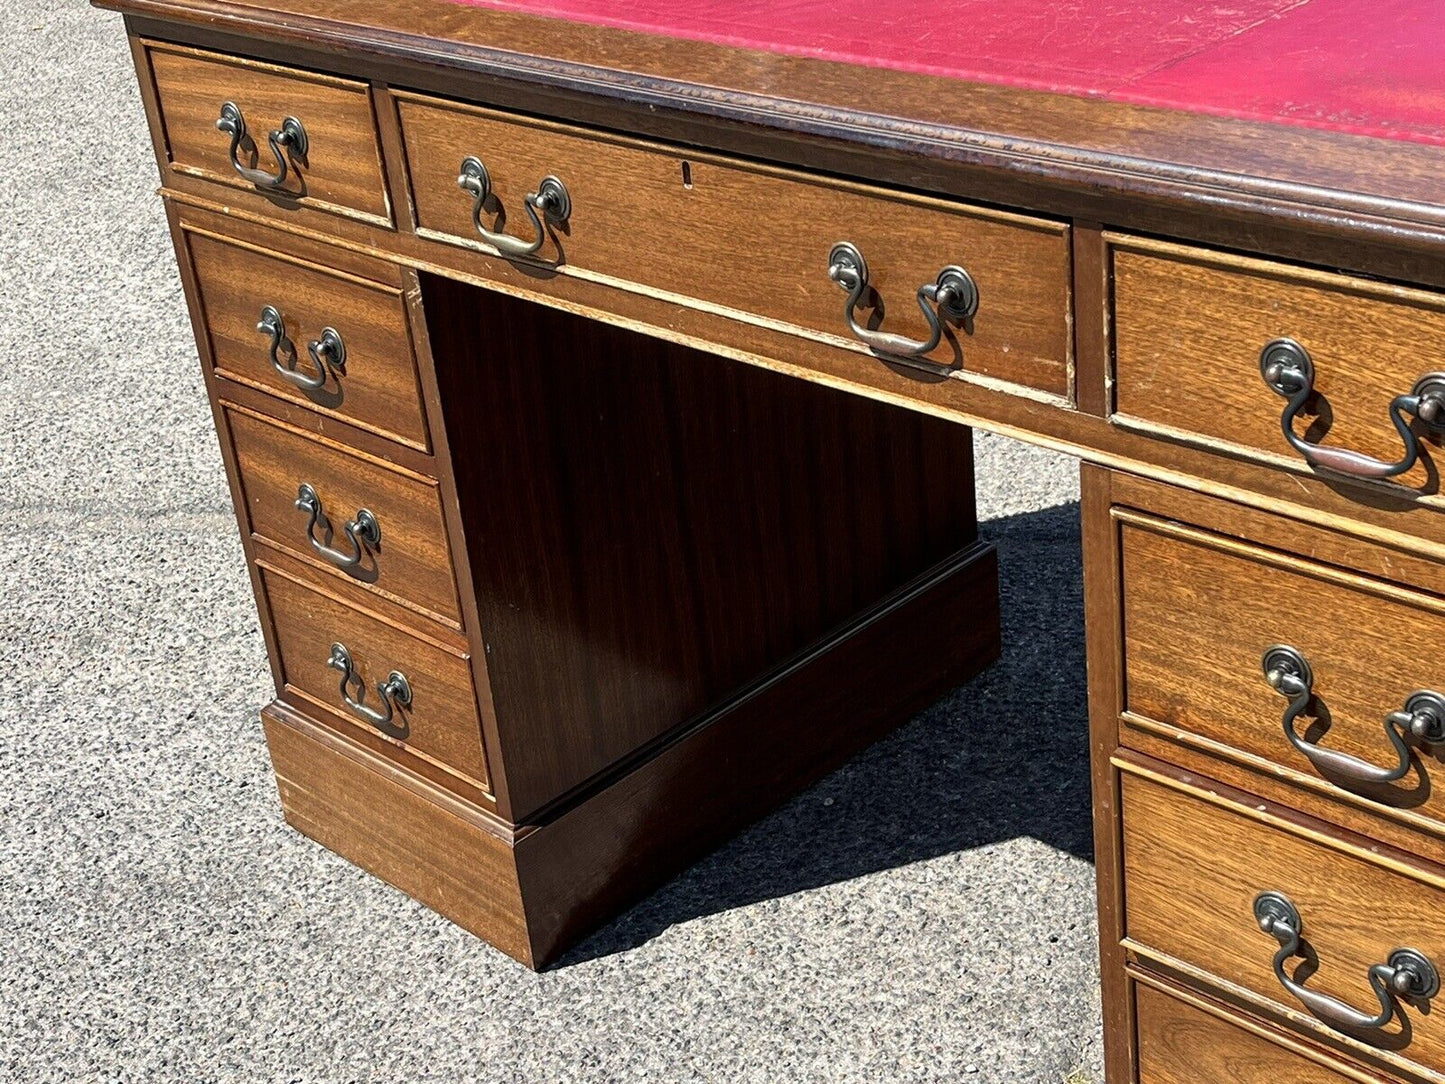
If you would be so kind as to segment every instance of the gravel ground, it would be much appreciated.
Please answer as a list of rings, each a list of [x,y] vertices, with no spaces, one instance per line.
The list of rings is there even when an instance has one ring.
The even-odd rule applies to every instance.
[[[14,1081],[654,1081],[803,1082],[987,1080],[991,1084],[1101,1080],[1092,890],[1076,473],[1073,462],[1006,441],[979,437],[981,505],[1003,559],[1006,659],[600,932],[546,974],[535,975],[283,825],[255,712],[270,695],[262,645],[159,201],[155,172],[119,19],[70,0],[8,0],[0,31],[0,117],[11,151],[0,159],[0,322],[7,350],[0,371],[0,734],[0,894],[8,911],[0,946],[0,1075]]]

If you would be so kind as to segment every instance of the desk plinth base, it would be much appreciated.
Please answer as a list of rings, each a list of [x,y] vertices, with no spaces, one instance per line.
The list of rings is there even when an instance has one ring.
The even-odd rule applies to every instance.
[[[674,738],[654,754],[539,823],[513,829],[381,757],[342,740],[278,701],[263,711],[263,718],[286,818],[298,830],[406,892],[531,968],[543,967],[574,942],[712,849],[740,829],[996,660],[1000,647],[996,554],[992,547],[980,542],[942,564]]]

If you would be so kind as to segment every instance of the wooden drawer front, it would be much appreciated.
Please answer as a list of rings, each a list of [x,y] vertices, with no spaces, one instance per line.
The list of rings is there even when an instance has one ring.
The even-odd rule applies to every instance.
[[[1437,1080],[1445,1066],[1445,1026],[1439,997],[1399,1008],[1389,1026],[1348,1035],[1315,1019],[1279,981],[1272,966],[1282,942],[1262,930],[1255,917],[1256,899],[1265,893],[1281,893],[1297,910],[1304,940],[1300,948],[1318,958],[1313,973],[1302,958],[1290,956],[1284,970],[1309,992],[1324,994],[1372,1015],[1380,1008],[1368,978],[1370,967],[1385,963],[1398,948],[1412,948],[1438,965],[1445,962],[1445,896],[1440,886],[1406,876],[1398,865],[1324,835],[1318,821],[1287,822],[1259,807],[1240,805],[1227,798],[1125,771],[1121,780],[1127,947],[1142,957],[1244,998],[1328,1042],[1398,1067],[1422,1070]]]
[[[468,659],[415,632],[387,622],[334,597],[312,590],[272,567],[262,566],[261,577],[286,687],[314,707],[375,732],[486,787],[488,782],[479,716]],[[356,674],[347,691],[367,709],[384,713],[385,704],[378,691],[394,671],[403,675],[412,697],[409,708],[393,699],[394,713],[389,723],[367,721],[343,699],[339,686],[344,672],[332,663],[333,643],[344,645]]]
[[[189,229],[184,234],[204,312],[212,359],[218,373],[426,452],[431,446],[402,290],[317,266],[263,253],[250,246]],[[273,335],[257,328],[266,309],[275,309],[287,340],[276,353],[287,369],[316,387],[305,386],[277,370],[272,357]],[[324,370],[318,367],[309,346],[321,343],[326,329],[334,330],[345,354],[339,367],[328,356]]]
[[[571,199],[570,216],[548,238],[535,258],[583,274],[683,298],[866,354],[843,320],[847,292],[828,277],[833,244],[851,241],[865,257],[871,284],[888,308],[880,330],[923,341],[930,334],[915,294],[950,265],[961,265],[975,280],[979,296],[977,316],[949,333],[926,360],[1065,397],[1070,392],[1070,257],[1066,225],[920,198],[553,125],[407,95],[398,98],[419,229],[485,246],[472,223],[473,199],[457,185],[461,164],[470,155],[484,160],[496,204],[481,218],[487,229],[496,229],[495,208],[506,211],[506,233],[525,239],[536,236],[522,202],[548,174],[561,178]],[[878,314],[863,310],[861,323]]]
[[[391,216],[369,87],[364,83],[152,42],[146,44],[158,100],[164,141],[172,171],[270,195],[277,210],[305,204],[390,225]],[[300,121],[308,142],[305,156],[289,155],[286,180],[277,188],[260,187],[239,175],[230,158],[231,136],[216,127],[224,104],[230,102],[240,108],[255,158],[240,149],[241,165],[275,174],[277,166],[269,138],[290,116]]]
[[[1382,768],[1398,768],[1402,759],[1386,733],[1385,717],[1400,711],[1418,690],[1445,692],[1445,603],[1436,597],[1362,575],[1124,509],[1114,509],[1120,544],[1125,666],[1123,742],[1155,753],[1140,737],[1162,737],[1427,831],[1445,834],[1445,746],[1410,742],[1414,761],[1398,783],[1366,782],[1347,766],[1316,762],[1339,753]],[[1293,699],[1270,686],[1261,662],[1274,644],[1295,648],[1310,666],[1314,698],[1292,727],[1313,757],[1290,744],[1282,721]],[[1362,563],[1383,564],[1367,543],[1356,542]]]
[[[1309,352],[1317,395],[1292,426],[1306,443],[1353,450],[1390,463],[1400,460],[1404,445],[1389,416],[1393,399],[1413,392],[1418,379],[1445,364],[1445,296],[1170,244],[1112,238],[1117,422],[1127,426],[1158,431],[1308,470],[1304,457],[1285,442],[1279,423],[1288,401],[1265,384],[1259,365],[1262,349],[1277,338],[1293,338]],[[1424,462],[1395,480],[1412,488],[1429,487],[1430,470]],[[1423,439],[1423,459],[1438,458],[1438,445]],[[1416,420],[1415,430],[1428,438],[1427,430]]]
[[[457,628],[461,626],[459,605],[438,488],[433,481],[311,437],[238,408],[226,409],[250,529],[256,540],[310,561],[367,590],[376,591]],[[308,536],[309,512],[297,505],[301,485],[311,485],[332,528],[319,520]],[[363,509],[372,513],[379,528],[379,544],[366,540],[364,530],[356,530],[360,546],[354,546],[347,532],[348,524],[364,524]],[[319,552],[312,539],[339,555],[333,558]],[[340,559],[359,555],[359,563],[346,568]]]
[[[1379,1076],[1341,1063],[1330,1057],[1275,1035],[1255,1023],[1246,1021],[1211,1005],[1208,1010],[1148,986],[1137,985],[1135,999],[1138,1042],[1139,1084],[1378,1084]]]

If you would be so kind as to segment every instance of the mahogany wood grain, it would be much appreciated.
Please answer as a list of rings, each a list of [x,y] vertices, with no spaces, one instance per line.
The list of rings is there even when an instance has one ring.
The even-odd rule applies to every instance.
[[[1399,783],[1368,786],[1325,776],[1289,744],[1280,722],[1288,700],[1266,684],[1260,663],[1267,647],[1287,643],[1302,652],[1313,668],[1316,702],[1296,727],[1309,743],[1388,768],[1399,756],[1385,735],[1384,720],[1419,689],[1445,689],[1445,600],[1358,573],[1130,511],[1115,510],[1121,558],[1126,686],[1122,734],[1127,744],[1145,735],[1184,741],[1267,774],[1320,792],[1353,810],[1338,810],[1355,826],[1375,827],[1356,812],[1360,809],[1434,834],[1436,849],[1445,833],[1444,760],[1440,747],[1416,746],[1412,773]],[[1270,540],[1287,546],[1283,531]]]
[[[806,653],[670,740],[656,755],[588,795],[555,818],[512,831],[397,765],[335,736],[283,702],[272,703],[263,714],[287,819],[298,829],[417,898],[530,967],[542,968],[587,932],[945,692],[995,660],[999,649],[997,566],[992,547],[976,544],[912,582]]]
[[[261,575],[267,608],[274,626],[285,689],[298,695],[312,712],[327,711],[355,726],[379,733],[403,747],[486,787],[488,779],[475,696],[466,654],[429,638],[419,629],[392,623],[293,579],[278,568],[261,563]],[[411,707],[396,705],[394,720],[383,728],[364,719],[345,703],[340,692],[341,672],[328,665],[333,642],[343,644],[352,657],[361,688],[353,681],[349,694],[372,710],[383,710],[376,688],[395,670],[403,674],[413,690]]]
[[[1298,982],[1367,1011],[1377,1004],[1366,977],[1369,969],[1401,946],[1413,947],[1437,962],[1445,957],[1445,881],[1435,872],[1428,881],[1411,876],[1403,854],[1386,861],[1378,844],[1332,837],[1317,821],[1272,816],[1267,807],[1241,804],[1252,799],[1196,779],[1188,784],[1126,771],[1121,778],[1128,946],[1145,958],[1159,957],[1166,967],[1176,962],[1250,999],[1263,1012],[1375,1064],[1433,1081],[1445,1079],[1445,1028],[1438,1013],[1406,1006],[1403,1017],[1380,1031],[1348,1036],[1315,1020],[1276,979],[1271,962],[1280,944],[1257,927],[1252,908],[1258,893],[1282,892],[1297,906],[1316,970],[1292,963]]]
[[[382,759],[343,740],[279,701],[263,709],[262,716],[285,819],[296,829],[481,936],[511,956],[530,964],[530,949],[509,832],[489,818]]]
[[[235,406],[226,411],[228,432],[234,445],[245,502],[241,510],[258,543],[283,550],[331,573],[348,588],[376,592],[459,629],[460,615],[446,528],[435,481],[318,439]],[[363,508],[373,513],[381,528],[379,545],[362,544],[362,561],[354,568],[343,568],[314,549],[311,538],[348,556],[354,550],[344,528]],[[310,484],[320,499],[327,523],[319,522],[308,537],[309,513],[296,505],[301,484]]]
[[[518,820],[697,715],[976,538],[970,431],[439,278],[421,282],[445,417],[496,710],[504,773]]]
[[[256,150],[255,162],[243,157],[243,163],[271,172],[275,165],[267,136],[290,115],[301,121],[308,138],[308,155],[291,158],[289,176],[281,189],[261,193],[279,214],[295,206],[311,206],[334,213],[358,215],[384,225],[391,216],[368,87],[365,83],[157,42],[147,42],[147,53],[159,103],[166,159],[172,171],[234,188],[258,191],[250,182],[238,176],[229,158],[230,136],[215,129],[222,105],[230,100],[240,108]]]
[[[1188,247],[1113,236],[1112,249],[1117,422],[1229,448],[1307,472],[1310,467],[1281,437],[1280,418],[1287,401],[1266,385],[1258,369],[1261,349],[1282,336],[1297,340],[1313,357],[1317,401],[1295,429],[1309,443],[1353,449],[1390,463],[1400,459],[1403,447],[1387,411],[1394,397],[1409,394],[1419,378],[1440,367],[1439,355],[1445,346],[1445,295]],[[1439,440],[1426,440],[1421,464],[1386,486],[1439,492]]]
[[[1139,1084],[1380,1084],[1380,1075],[1312,1050],[1305,1053],[1270,1040],[1275,1037],[1257,1024],[1211,1006],[1212,1012],[1151,986],[1139,984],[1134,987],[1138,1028]]]
[[[337,270],[291,258],[288,254],[267,252],[232,238],[191,229],[184,235],[198,283],[212,361],[221,375],[427,452],[430,442],[411,344],[406,307],[399,287],[367,281]],[[276,371],[271,355],[272,336],[257,327],[264,308],[278,309],[292,349],[278,352],[282,362],[309,379],[318,375],[307,345],[320,339],[324,328],[334,328],[345,345],[344,367],[328,366],[324,385],[305,389]]]
[[[490,173],[496,204],[482,221],[496,231],[495,208],[505,211],[506,233],[529,239],[535,234],[523,210],[523,200],[549,174],[563,180],[573,208],[565,226],[552,230],[537,258],[560,272],[585,274],[663,295],[677,295],[867,354],[844,322],[845,292],[828,275],[830,249],[838,241],[854,242],[867,260],[872,285],[888,315],[864,307],[858,318],[919,342],[929,337],[914,294],[949,265],[963,266],[976,281],[980,298],[977,316],[953,329],[927,361],[1067,397],[1070,393],[1070,258],[1067,227],[1061,223],[916,197],[809,175],[403,94],[399,110],[419,228],[430,234],[482,244],[472,223],[473,198],[456,184],[464,157],[480,156]]]

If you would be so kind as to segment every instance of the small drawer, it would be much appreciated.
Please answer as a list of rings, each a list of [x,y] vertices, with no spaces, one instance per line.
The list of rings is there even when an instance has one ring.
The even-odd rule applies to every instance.
[[[397,97],[418,224],[423,233],[514,256],[541,239],[527,259],[812,340],[825,348],[916,362],[1066,397],[1071,394],[1069,230],[1061,223],[879,189],[405,94]],[[937,347],[924,350],[938,327]]]
[[[285,688],[322,714],[359,726],[487,788],[489,784],[480,719],[468,658],[417,631],[384,620],[334,596],[313,589],[262,562],[260,569],[265,605],[274,631],[278,661]]]
[[[1383,471],[1402,464],[1411,445],[1418,450],[1419,462],[1391,479],[1398,485],[1433,493],[1441,429],[1418,414],[1445,422],[1445,380],[1433,372],[1445,366],[1445,295],[1173,244],[1111,236],[1113,288],[1114,364],[1116,424],[1293,468],[1378,482]],[[1297,448],[1281,431],[1287,410]],[[1398,432],[1394,412],[1411,428],[1408,438]]]
[[[460,609],[438,486],[430,479],[310,436],[241,408],[226,406],[225,413],[244,499],[244,514],[255,541],[298,557],[368,591],[374,591],[453,627],[460,628]]]
[[[1175,760],[1174,747],[1204,755],[1326,799],[1329,817],[1377,835],[1359,811],[1435,835],[1445,834],[1445,599],[1327,562],[1348,555],[1363,568],[1396,568],[1418,577],[1431,570],[1424,558],[1401,557],[1357,539],[1344,539],[1275,521],[1255,525],[1278,545],[1296,544],[1323,559],[1316,560],[1128,508],[1115,508],[1123,626],[1124,686],[1121,742]]]
[[[212,362],[219,374],[425,452],[430,450],[430,442],[405,301],[400,287],[371,281],[186,226],[183,236],[199,295]]]
[[[1445,893],[1437,876],[1407,874],[1399,861],[1379,855],[1379,848],[1333,838],[1318,822],[1293,816],[1289,819],[1239,793],[1212,787],[1207,791],[1125,766],[1121,779],[1126,948],[1141,959],[1211,991],[1240,1000],[1335,1049],[1432,1080],[1445,1079],[1445,1032],[1437,969],[1445,963]],[[1397,982],[1404,995],[1383,992]]]
[[[365,83],[155,42],[146,42],[169,167],[176,173],[262,193],[278,211],[305,205],[389,225],[391,214],[369,88]]]
[[[1379,1075],[1349,1064],[1221,1007],[1190,996],[1177,996],[1141,983],[1135,986],[1139,1084],[1366,1084],[1378,1084]]]

